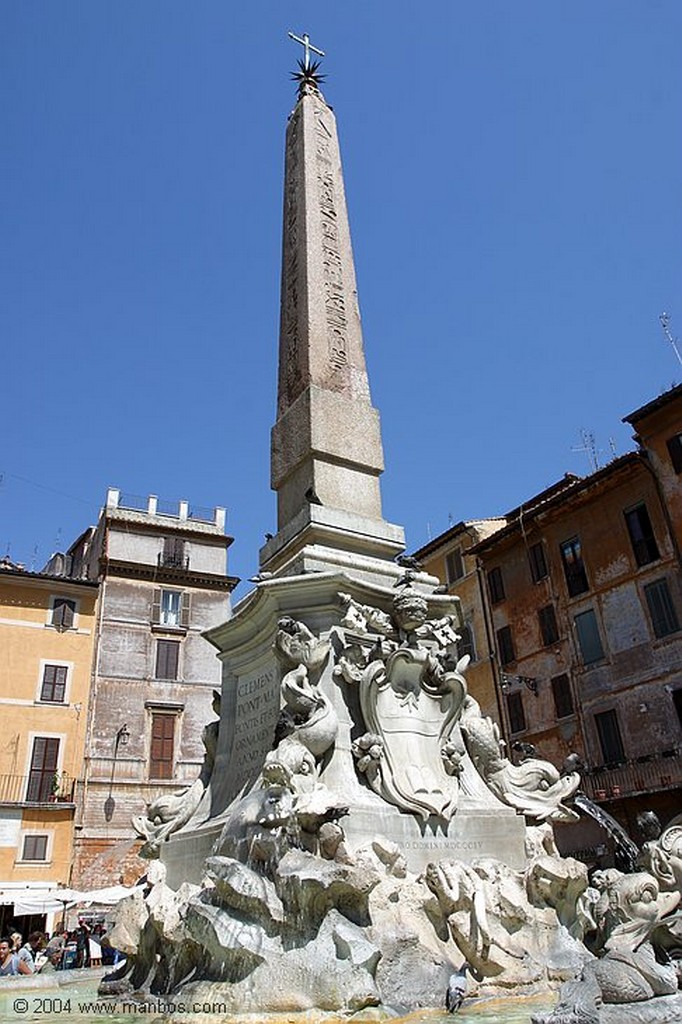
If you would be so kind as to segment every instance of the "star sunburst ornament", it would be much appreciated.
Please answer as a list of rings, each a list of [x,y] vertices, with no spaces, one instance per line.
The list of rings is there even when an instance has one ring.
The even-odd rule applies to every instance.
[[[321,61],[315,61],[307,63],[302,59],[297,60],[299,70],[291,73],[291,78],[298,83],[298,95],[302,96],[307,86],[319,91],[321,84],[327,76],[319,72]]]

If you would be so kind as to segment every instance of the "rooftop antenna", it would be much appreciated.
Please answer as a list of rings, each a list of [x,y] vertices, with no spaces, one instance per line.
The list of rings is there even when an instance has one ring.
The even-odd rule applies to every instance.
[[[33,550],[32,557],[30,565],[30,571],[34,572],[38,557],[39,545],[36,543]]]
[[[680,365],[682,365],[682,357],[678,347],[677,340],[673,335],[670,329],[670,317],[666,312],[662,312],[659,317],[663,332],[666,338],[670,344]]]
[[[598,451],[596,445],[595,436],[593,432],[581,428],[580,432],[582,443],[580,446],[573,446],[571,450],[577,452],[584,452],[588,455],[592,469],[592,472],[596,472],[599,468]]]

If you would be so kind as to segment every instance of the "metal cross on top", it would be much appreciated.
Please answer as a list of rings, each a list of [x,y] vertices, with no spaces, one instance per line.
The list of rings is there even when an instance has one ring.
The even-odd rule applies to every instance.
[[[310,68],[310,51],[312,51],[319,56],[324,57],[325,53],[310,43],[309,36],[305,32],[301,38],[297,36],[292,32],[290,30],[287,35],[293,40],[301,44],[304,48],[304,66],[306,70]]]

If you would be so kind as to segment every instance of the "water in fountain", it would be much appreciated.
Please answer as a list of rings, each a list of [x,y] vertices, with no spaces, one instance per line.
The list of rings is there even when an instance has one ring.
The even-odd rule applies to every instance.
[[[639,853],[638,848],[615,818],[602,807],[594,802],[582,792],[578,792],[573,799],[573,804],[580,810],[594,819],[607,833],[614,842],[614,855],[616,866],[625,873],[635,872]]]

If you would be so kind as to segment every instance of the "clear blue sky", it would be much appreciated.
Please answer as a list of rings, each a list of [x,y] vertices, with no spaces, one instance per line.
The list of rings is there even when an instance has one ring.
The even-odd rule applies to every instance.
[[[269,431],[274,419],[284,130],[295,92],[287,77],[299,53],[286,31],[307,32],[327,53],[325,95],[338,117],[373,401],[381,411],[387,470],[383,478],[385,518],[404,524],[411,549],[460,519],[500,514],[568,472],[589,473],[588,457],[574,451],[581,427],[594,431],[603,459],[632,445],[621,417],[682,378],[682,372],[659,327],[658,314],[667,309],[681,337],[682,5],[678,0],[509,0],[311,3],[140,0],[3,0],[0,84],[3,107],[0,321],[3,341],[0,551],[37,568],[95,519],[107,486],[228,508],[232,571],[245,578],[256,570],[258,548],[275,523],[275,499],[269,489]]]

